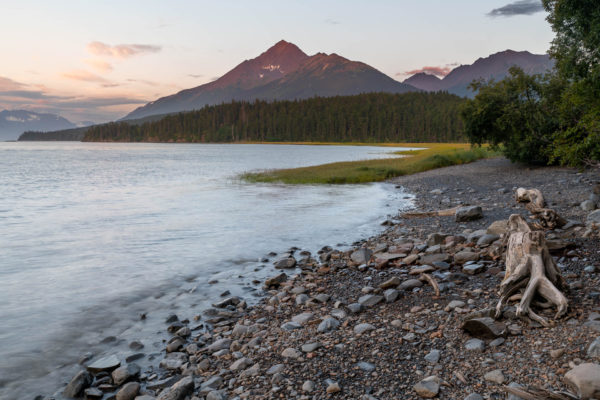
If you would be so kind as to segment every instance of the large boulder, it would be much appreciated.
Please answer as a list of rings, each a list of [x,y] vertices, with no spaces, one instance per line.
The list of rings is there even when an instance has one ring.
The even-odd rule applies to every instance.
[[[63,395],[70,398],[74,398],[79,397],[83,393],[84,389],[88,388],[92,383],[93,379],[90,373],[86,371],[81,371],[75,375],[64,390]]]
[[[483,218],[483,212],[481,206],[467,206],[465,207],[461,207],[456,211],[455,218],[456,222],[466,222]]]
[[[578,396],[583,400],[593,398],[600,396],[600,365],[593,363],[583,363],[570,370],[565,376],[566,382],[576,391]]]

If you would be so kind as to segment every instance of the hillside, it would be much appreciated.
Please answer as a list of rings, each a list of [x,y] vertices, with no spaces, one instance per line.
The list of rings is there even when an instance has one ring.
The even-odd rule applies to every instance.
[[[278,142],[282,141],[305,142],[309,141],[332,142],[443,142],[462,140],[462,124],[458,111],[460,105],[464,100],[457,96],[445,93],[425,93],[413,92],[402,94],[376,93],[347,96],[327,97],[293,101],[257,101],[251,102],[237,101],[227,104],[205,107],[200,110],[169,115],[153,122],[131,124],[126,121],[89,127],[83,141],[156,142],[234,142],[247,141]]]
[[[0,141],[15,140],[24,132],[33,130],[38,131],[51,131],[75,128],[75,125],[66,119],[57,115],[44,113],[39,113],[23,110],[5,110],[0,112]]]

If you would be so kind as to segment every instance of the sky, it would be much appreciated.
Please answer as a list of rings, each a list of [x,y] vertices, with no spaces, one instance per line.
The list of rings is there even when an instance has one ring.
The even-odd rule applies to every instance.
[[[163,96],[212,81],[245,60],[254,58],[281,39],[294,43],[309,55],[319,52],[336,53],[352,60],[365,62],[397,80],[404,80],[413,73],[424,70],[441,76],[459,64],[471,64],[478,58],[508,49],[539,54],[546,53],[553,35],[539,0],[364,0],[278,0],[219,0],[118,0],[81,1],[77,0],[0,0],[0,109],[26,109],[31,111],[56,113],[76,123],[109,121],[120,118],[139,106]]]

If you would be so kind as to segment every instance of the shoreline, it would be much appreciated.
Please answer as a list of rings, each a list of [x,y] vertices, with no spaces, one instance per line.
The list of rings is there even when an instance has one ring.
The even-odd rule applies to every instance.
[[[458,320],[469,313],[487,308],[497,300],[495,289],[501,279],[502,264],[489,255],[489,246],[460,243],[459,239],[513,213],[527,213],[511,199],[514,186],[537,187],[546,195],[551,206],[568,219],[582,220],[586,213],[576,206],[599,180],[596,171],[580,174],[568,168],[526,169],[511,165],[504,159],[490,159],[469,164],[433,170],[391,180],[416,195],[417,210],[428,211],[466,203],[482,205],[484,218],[458,225],[452,217],[431,217],[419,219],[392,219],[382,233],[357,243],[347,252],[324,247],[319,254],[309,255],[298,250],[291,252],[298,265],[281,270],[288,275],[284,282],[275,281],[255,306],[249,307],[242,299],[224,297],[196,321],[191,315],[171,320],[165,327],[172,335],[163,353],[155,361],[160,367],[149,372],[121,363],[117,377],[130,382],[123,385],[97,385],[99,380],[112,381],[108,373],[96,373],[95,388],[116,395],[118,400],[125,399],[126,391],[147,394],[140,399],[182,399],[189,394],[192,399],[334,398],[373,399],[420,398],[412,387],[424,378],[435,375],[441,382],[438,398],[464,398],[471,393],[486,396],[501,392],[502,384],[547,385],[556,389],[566,389],[560,378],[573,362],[590,361],[584,350],[593,339],[593,327],[584,325],[599,304],[593,288],[598,285],[598,275],[582,271],[589,263],[600,267],[597,241],[581,237],[584,228],[577,228],[558,233],[577,245],[570,256],[561,255],[563,270],[572,289],[568,295],[571,307],[567,317],[551,328],[536,328],[518,320],[508,321],[518,333],[497,341],[485,340],[484,348],[465,352],[464,344],[471,337],[459,329]],[[474,275],[465,274],[455,255],[466,248],[475,249],[482,271]],[[432,288],[415,279],[414,271],[432,263],[430,272],[440,282],[441,296],[435,300]],[[450,239],[437,244],[427,243],[434,233],[448,234]],[[565,193],[552,193],[558,181],[564,181]],[[493,381],[484,377],[485,373],[498,371]],[[117,363],[113,360],[105,365],[107,371],[113,370]],[[290,258],[284,258],[281,267],[293,266]],[[364,266],[371,258],[369,253],[375,254],[373,266]],[[405,257],[381,256],[405,252]],[[208,330],[192,329],[200,324],[207,326]]]

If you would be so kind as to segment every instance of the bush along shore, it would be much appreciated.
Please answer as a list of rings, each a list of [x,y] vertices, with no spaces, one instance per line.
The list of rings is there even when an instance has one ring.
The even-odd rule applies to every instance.
[[[269,256],[274,265],[273,277],[263,282],[264,298],[252,307],[239,297],[223,297],[201,315],[173,315],[164,322],[170,337],[156,365],[143,370],[134,363],[112,356],[89,360],[71,381],[51,398],[198,400],[235,399],[410,399],[429,398],[452,399],[502,399],[516,393],[535,399],[580,399],[596,397],[600,387],[600,255],[599,251],[600,191],[598,171],[581,172],[562,168],[528,169],[512,165],[504,159],[489,159],[397,178],[394,183],[416,193],[415,211],[386,221],[383,233],[354,244],[352,248],[341,250],[325,246],[316,255],[294,248],[283,254]],[[533,310],[547,321],[547,326],[519,314],[519,292],[502,306],[497,319],[492,318],[499,299],[497,292],[504,276],[505,239],[510,214],[520,214],[533,226],[542,222],[514,198],[517,186],[540,189],[548,206],[564,219],[558,228],[540,230],[564,281],[563,291],[569,304],[564,314],[555,319],[556,307],[532,302]]]

